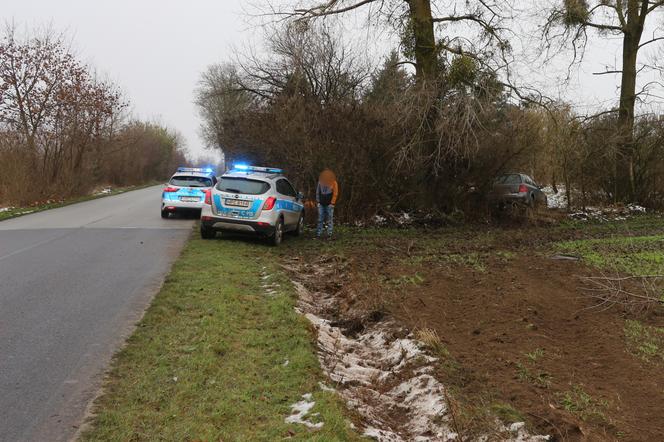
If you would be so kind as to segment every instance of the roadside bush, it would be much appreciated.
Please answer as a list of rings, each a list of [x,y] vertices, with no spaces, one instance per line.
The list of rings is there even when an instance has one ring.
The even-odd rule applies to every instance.
[[[551,103],[545,108],[520,95],[518,101],[489,68],[465,55],[441,57],[442,74],[435,83],[422,87],[394,51],[377,68],[371,68],[365,58],[323,22],[292,22],[271,30],[266,39],[267,56],[240,56],[235,62],[211,66],[203,74],[195,97],[203,120],[202,131],[209,145],[224,151],[227,162],[244,161],[283,167],[309,198],[313,198],[318,174],[325,166],[335,170],[342,188],[338,214],[345,221],[364,220],[382,212],[464,213],[467,220],[488,217],[487,198],[495,176],[509,171],[530,173],[540,184],[564,185],[569,202],[576,205],[616,202],[619,182],[613,166],[620,163],[614,116],[581,119],[564,103]],[[637,177],[639,201],[653,207],[662,207],[662,121],[639,120],[637,126]]]

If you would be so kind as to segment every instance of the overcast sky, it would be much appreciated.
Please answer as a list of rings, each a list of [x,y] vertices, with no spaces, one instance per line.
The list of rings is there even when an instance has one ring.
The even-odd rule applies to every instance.
[[[108,1],[71,0],[2,0],[1,10],[5,20],[14,22],[20,27],[38,27],[50,24],[57,30],[67,32],[79,57],[119,85],[130,100],[136,116],[144,119],[155,120],[181,132],[192,152],[203,153],[203,144],[198,135],[199,119],[193,103],[193,93],[201,72],[210,64],[232,60],[234,47],[241,48],[250,41],[257,41],[262,31],[248,23],[244,10],[249,2],[241,0],[118,0]],[[609,107],[616,96],[617,78],[592,76],[592,72],[602,70],[604,63],[611,64],[619,53],[618,41],[594,39],[587,61],[582,68],[572,72],[572,83],[557,87],[553,78],[566,74],[567,58],[561,57],[546,69],[524,69],[522,73],[524,81],[545,86],[548,93],[572,100],[580,110],[596,108],[602,104]],[[368,56],[376,55],[390,46],[388,34],[384,33],[378,38],[373,38]],[[366,42],[361,28],[352,31]],[[539,6],[542,0],[534,0]]]

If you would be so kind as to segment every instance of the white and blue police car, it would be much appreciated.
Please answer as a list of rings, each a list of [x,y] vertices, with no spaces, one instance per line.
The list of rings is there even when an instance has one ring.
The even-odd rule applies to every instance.
[[[200,211],[204,204],[205,196],[205,191],[213,187],[217,182],[215,175],[214,170],[210,168],[201,168],[179,167],[162,192],[161,213],[161,218],[168,218],[170,214],[178,212],[195,211]]]
[[[304,206],[302,193],[298,193],[280,169],[269,167],[258,167],[239,164],[219,178],[218,183],[211,189],[207,191],[201,214],[200,230],[202,238],[207,239],[214,238],[218,232],[234,232],[255,234],[268,238],[271,244],[278,245],[282,242],[284,233],[291,232],[297,235],[302,234],[304,226]]]

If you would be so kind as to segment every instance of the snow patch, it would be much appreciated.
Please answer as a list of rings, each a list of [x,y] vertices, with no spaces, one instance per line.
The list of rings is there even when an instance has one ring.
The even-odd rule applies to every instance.
[[[328,377],[339,387],[337,391],[346,402],[363,417],[365,424],[363,430],[365,435],[383,442],[398,442],[410,440],[425,441],[446,441],[456,439],[457,434],[449,429],[448,407],[444,399],[444,386],[433,377],[424,373],[415,374],[409,369],[434,362],[436,358],[428,356],[411,336],[394,337],[391,332],[396,328],[394,324],[373,325],[355,338],[345,336],[341,329],[314,313],[323,310],[333,302],[326,294],[309,292],[301,283],[293,282],[300,296],[298,309],[313,324],[317,332],[318,354],[320,363]],[[407,419],[396,424],[393,418],[395,413],[407,415]]]
[[[380,215],[375,215],[372,219],[373,224],[379,226],[383,225],[387,223],[387,218],[384,217]]]
[[[547,200],[548,208],[555,209],[566,209],[568,205],[566,190],[564,186],[557,186],[556,190],[555,192],[552,186],[547,186],[541,189],[543,193],[547,196]]]
[[[598,221],[602,222],[615,221],[622,221],[635,216],[647,213],[647,209],[644,207],[634,203],[630,203],[625,206],[611,206],[601,207],[589,206],[584,209],[575,211],[575,212],[568,214],[570,218],[581,221]]]
[[[302,400],[292,405],[291,404],[292,415],[288,416],[285,420],[286,423],[301,424],[313,429],[320,429],[325,423],[323,422],[314,423],[307,419],[305,419],[315,404],[310,393],[302,395]],[[315,413],[310,416],[315,418],[319,413]]]
[[[333,392],[337,391],[335,389],[328,386],[322,382],[319,382],[318,384],[320,389],[323,391],[328,392]]]

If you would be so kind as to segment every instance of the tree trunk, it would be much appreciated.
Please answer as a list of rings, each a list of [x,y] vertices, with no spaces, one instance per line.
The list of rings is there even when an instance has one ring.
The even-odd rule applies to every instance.
[[[637,67],[637,59],[647,11],[647,1],[643,6],[639,0],[628,0],[627,13],[627,23],[623,30],[622,67],[618,127],[619,132],[618,147],[616,158],[618,174],[616,178],[618,182],[616,187],[618,199],[630,201],[634,199],[636,192],[635,172],[634,168],[635,160],[634,130],[636,93]]]
[[[640,38],[630,34],[626,34],[623,41],[623,53],[622,58],[623,62],[620,95],[618,127],[619,132],[618,149],[616,160],[618,164],[618,198],[630,200],[634,197],[636,189],[634,177],[634,165],[635,157],[634,134],[635,107],[636,99],[637,57]]]
[[[437,95],[438,59],[431,6],[431,0],[406,0],[409,7],[409,26],[411,26],[415,49],[416,82],[421,92],[419,105],[422,110],[422,117],[423,121],[418,134],[420,160],[424,162],[417,169],[415,173],[416,179],[423,188],[441,188],[439,172],[433,165],[432,159],[437,146],[437,137],[434,129],[437,116],[435,101]],[[420,192],[420,203],[424,207],[440,207],[440,195],[446,193],[442,191],[430,192]]]
[[[408,0],[410,24],[412,27],[415,43],[416,78],[420,85],[426,85],[435,82],[438,72],[437,54],[433,20],[431,9],[431,0]]]

